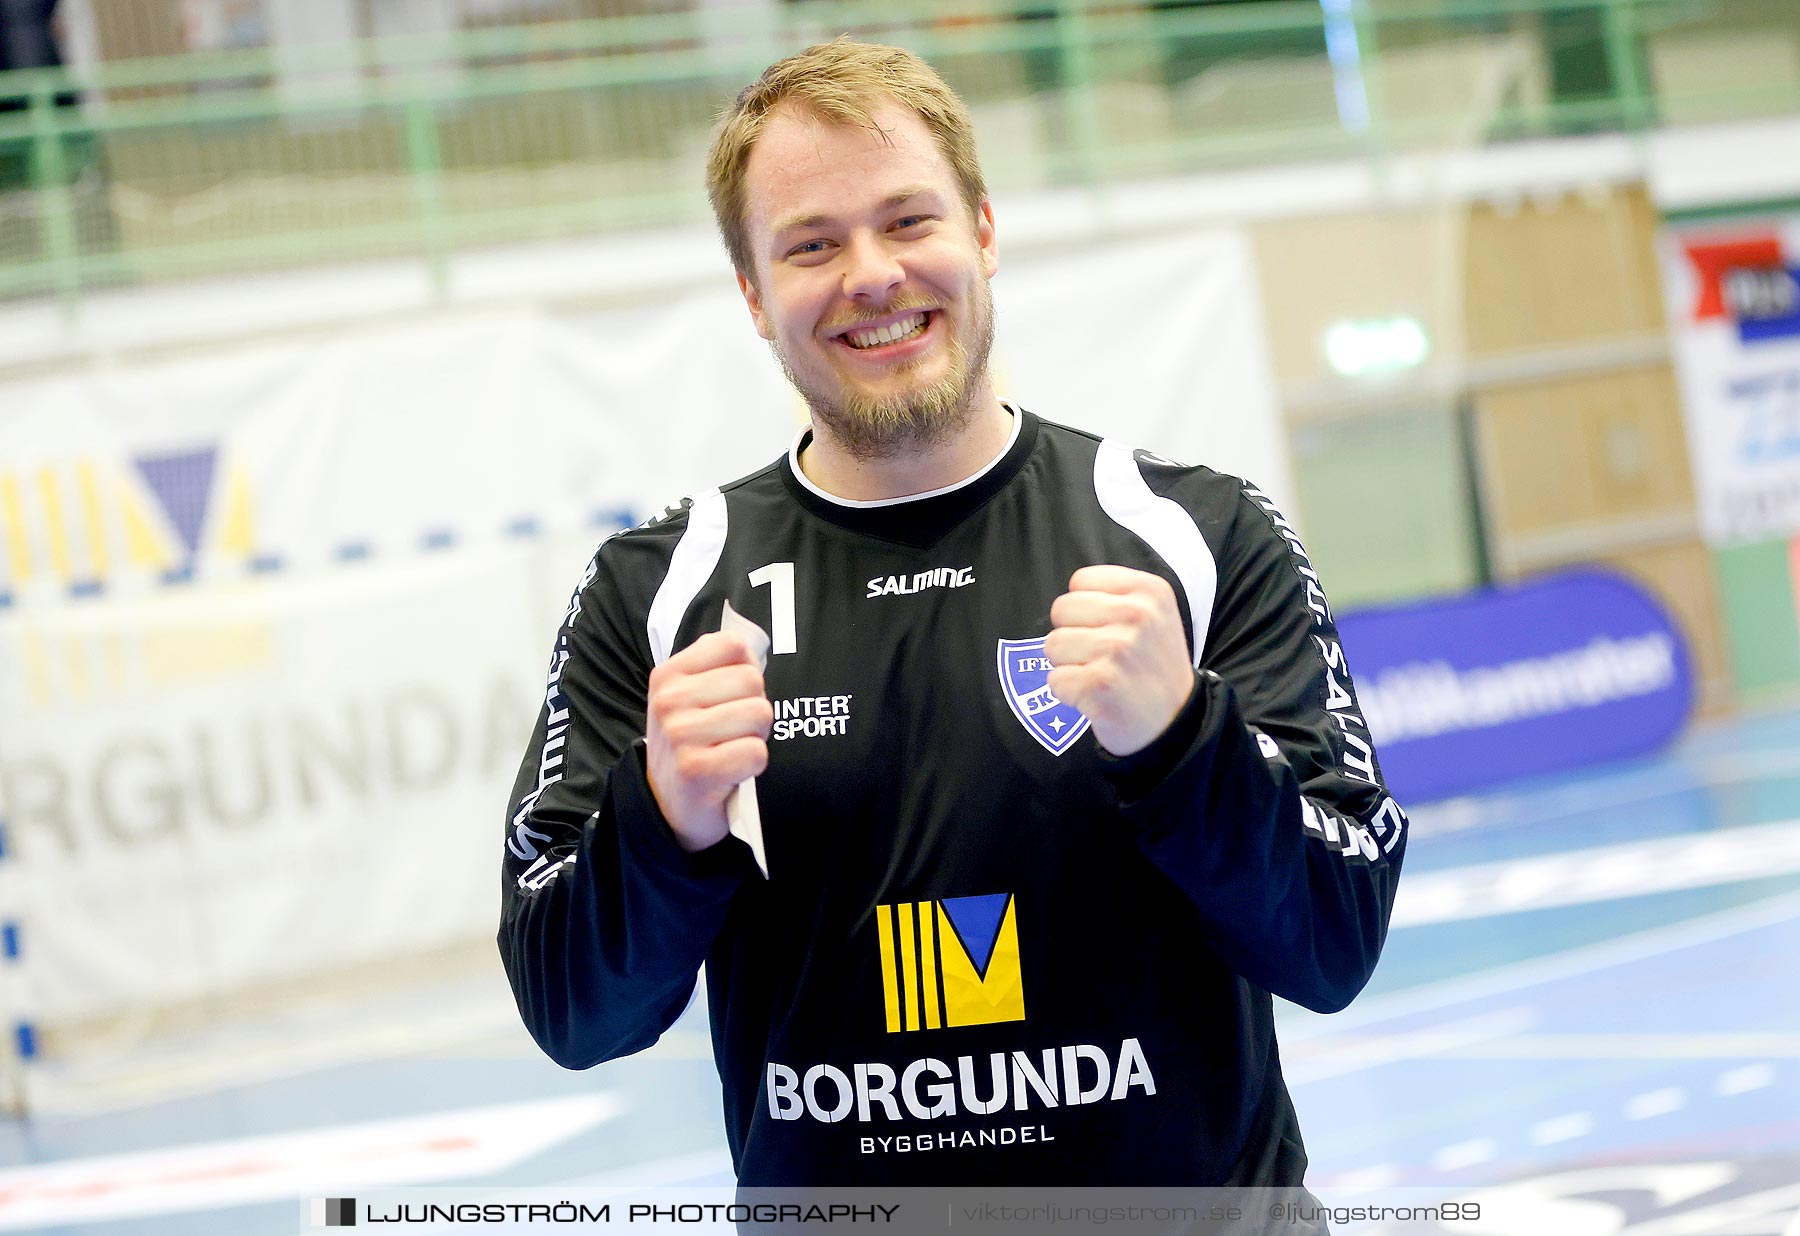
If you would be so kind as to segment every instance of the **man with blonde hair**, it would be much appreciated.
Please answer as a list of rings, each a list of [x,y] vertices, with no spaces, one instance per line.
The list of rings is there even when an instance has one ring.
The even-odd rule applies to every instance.
[[[525,1023],[552,1058],[577,1068],[646,1048],[681,1014],[703,961],[730,1148],[742,1184],[1295,1185],[1307,1165],[1273,1035],[1271,992],[1321,1011],[1344,1006],[1366,982],[1383,940],[1404,847],[1405,816],[1385,791],[1324,594],[1297,535],[1250,484],[1043,421],[998,399],[988,376],[997,233],[965,105],[926,64],[906,51],[839,40],[777,62],[727,110],[708,158],[708,189],[749,315],[811,411],[785,458],[602,544],[572,598],[508,821],[501,948]],[[755,620],[770,644],[730,629],[731,610]]]

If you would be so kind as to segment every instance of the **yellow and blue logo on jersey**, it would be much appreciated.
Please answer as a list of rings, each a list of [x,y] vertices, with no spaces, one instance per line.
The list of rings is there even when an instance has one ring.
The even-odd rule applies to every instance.
[[[877,922],[886,1023],[888,1033],[1025,1020],[1015,896],[999,893],[877,906]]]

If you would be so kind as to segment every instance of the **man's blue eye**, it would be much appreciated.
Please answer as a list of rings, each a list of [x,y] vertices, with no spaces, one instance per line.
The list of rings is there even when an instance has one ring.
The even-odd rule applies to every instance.
[[[792,251],[794,255],[819,252],[826,243],[822,240],[812,240],[795,247]]]

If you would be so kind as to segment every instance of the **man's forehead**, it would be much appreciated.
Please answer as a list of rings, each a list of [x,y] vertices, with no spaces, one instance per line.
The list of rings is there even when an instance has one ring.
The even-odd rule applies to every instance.
[[[843,210],[896,205],[910,196],[955,194],[955,175],[918,115],[895,103],[874,108],[873,117],[879,129],[828,120],[785,104],[772,113],[751,154],[747,170],[749,215],[760,225],[780,229],[829,216]]]
[[[815,141],[824,136],[859,137],[871,142],[890,144],[906,130],[923,126],[923,121],[914,110],[895,99],[883,98],[865,102],[863,106],[873,126],[827,115],[800,99],[789,99],[776,104],[764,117],[758,147],[777,136],[790,140]]]

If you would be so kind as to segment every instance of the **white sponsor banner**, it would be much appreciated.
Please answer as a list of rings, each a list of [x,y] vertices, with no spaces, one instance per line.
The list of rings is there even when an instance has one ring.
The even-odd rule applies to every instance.
[[[0,759],[9,826],[12,914],[22,919],[31,1010],[48,1021],[217,991],[435,948],[492,929],[498,894],[496,845],[509,787],[534,714],[533,680],[542,677],[525,551],[503,547],[404,558],[374,570],[292,574],[23,612],[4,625],[0,709],[14,721]]]
[[[1668,308],[1704,531],[1711,544],[1722,545],[1800,533],[1800,212],[1709,221],[1667,229],[1661,243]]]
[[[1275,391],[1251,242],[1243,232],[1221,231],[1102,244],[1010,263],[1002,247],[1002,270],[994,281],[998,328],[994,369],[1000,391],[1046,418],[1116,438],[1183,463],[1200,463],[1251,480],[1298,526],[1287,448]]]
[[[470,313],[0,384],[0,808],[9,817],[0,913],[23,924],[26,1014],[51,1025],[480,940],[495,930],[505,809],[568,592],[601,537],[690,493],[760,468],[784,450],[803,417],[722,266],[717,289],[573,317],[526,310]],[[1247,241],[1233,232],[1117,243],[1009,263],[997,280],[996,378],[1003,394],[1034,411],[1179,458],[1249,475],[1280,497],[1288,483]]]

